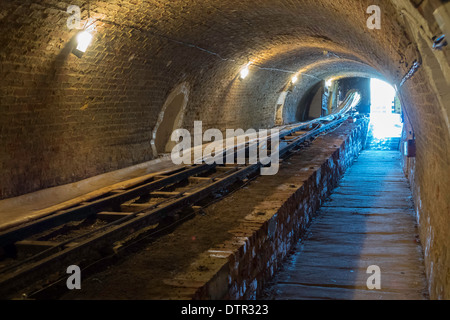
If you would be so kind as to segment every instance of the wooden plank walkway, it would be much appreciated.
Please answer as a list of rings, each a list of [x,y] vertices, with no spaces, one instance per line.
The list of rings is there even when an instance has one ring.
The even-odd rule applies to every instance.
[[[418,238],[410,190],[400,166],[400,155],[398,151],[379,151],[365,150],[348,171],[328,201],[324,204],[310,228],[308,234],[275,277],[272,286],[268,288],[269,298],[278,300],[331,299],[345,300],[349,299],[362,300],[375,300],[379,299],[396,300],[400,299],[419,300],[428,298],[422,251]],[[367,267],[375,265],[381,269],[381,290],[368,290],[367,281],[371,274],[367,274]]]

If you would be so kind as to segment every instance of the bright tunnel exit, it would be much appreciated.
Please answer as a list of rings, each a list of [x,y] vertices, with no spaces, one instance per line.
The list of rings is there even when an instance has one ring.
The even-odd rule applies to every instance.
[[[370,84],[371,90],[371,99],[370,130],[369,134],[372,138],[371,147],[384,148],[388,147],[392,148],[392,142],[397,141],[401,136],[403,124],[402,125],[400,101],[397,98],[395,89],[388,83],[373,77]]]

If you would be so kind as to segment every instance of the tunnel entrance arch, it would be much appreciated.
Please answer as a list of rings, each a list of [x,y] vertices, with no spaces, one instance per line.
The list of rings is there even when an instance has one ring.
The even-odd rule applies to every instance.
[[[330,114],[339,107],[351,90],[357,90],[361,96],[361,101],[358,105],[354,107],[354,110],[362,114],[370,114],[370,103],[371,95],[370,84],[371,78],[366,75],[352,75],[350,76],[329,76],[311,86],[301,97],[295,108],[296,112],[295,119],[300,122],[304,122],[322,117]]]
[[[288,93],[288,91],[282,91],[277,101],[275,119],[275,125],[280,126],[285,124],[284,114],[284,104],[285,104]]]
[[[186,81],[176,87],[169,95],[158,117],[157,122],[153,131],[151,143],[152,149],[155,156],[166,153],[170,153],[172,149],[176,144],[176,142],[171,141],[171,136],[174,131],[182,126],[189,95],[189,87]]]
[[[322,105],[324,90],[324,81],[317,82],[317,84],[310,88],[300,101],[297,107],[297,111],[296,118],[298,121],[303,122],[322,117]]]

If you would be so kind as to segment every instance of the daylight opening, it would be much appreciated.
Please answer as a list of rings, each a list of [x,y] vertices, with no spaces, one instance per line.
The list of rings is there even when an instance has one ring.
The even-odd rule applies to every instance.
[[[401,116],[401,106],[395,90],[390,84],[378,79],[371,79],[370,88],[371,86],[371,108],[370,119],[371,117],[369,135],[371,139],[370,142],[371,148],[384,149],[398,149],[398,145],[401,135],[403,126]]]

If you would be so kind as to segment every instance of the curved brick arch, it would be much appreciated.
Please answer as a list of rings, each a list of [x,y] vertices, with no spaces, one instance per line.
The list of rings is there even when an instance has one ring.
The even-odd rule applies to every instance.
[[[172,149],[169,147],[175,144],[170,142],[170,136],[173,131],[177,129],[182,128],[185,111],[189,97],[189,83],[183,82],[174,89],[170,93],[159,114],[157,122],[153,130],[151,144],[153,153],[156,154],[167,152]]]

